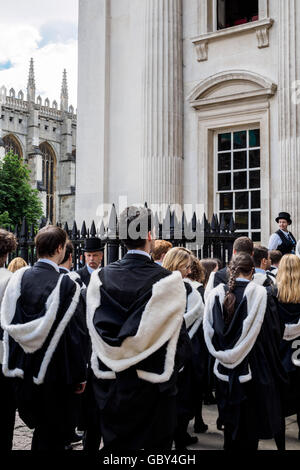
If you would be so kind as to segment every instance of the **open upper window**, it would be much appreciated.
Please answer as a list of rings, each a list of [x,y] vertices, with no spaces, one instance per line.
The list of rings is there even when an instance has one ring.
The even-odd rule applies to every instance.
[[[218,30],[251,22],[259,20],[259,4],[258,0],[249,0],[245,1],[237,0],[217,0],[217,28]]]

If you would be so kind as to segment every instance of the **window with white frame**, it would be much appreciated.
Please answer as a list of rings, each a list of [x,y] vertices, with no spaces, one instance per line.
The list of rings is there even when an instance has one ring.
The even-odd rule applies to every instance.
[[[257,242],[261,241],[261,211],[260,144],[260,128],[249,129],[218,133],[216,141],[216,192],[218,211],[221,220],[223,213],[228,224],[232,215],[233,215],[236,225],[237,232],[244,235],[249,236],[252,240]]]

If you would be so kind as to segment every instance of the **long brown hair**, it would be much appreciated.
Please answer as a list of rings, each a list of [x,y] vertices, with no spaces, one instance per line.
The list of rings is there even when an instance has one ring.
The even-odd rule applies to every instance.
[[[297,256],[292,254],[288,254],[283,256],[279,264],[277,277],[278,295],[278,301],[285,303],[292,303],[296,304],[300,303],[300,260]]]
[[[211,273],[211,272],[218,267],[218,264],[216,260],[214,259],[209,258],[205,258],[200,260],[201,265],[204,270],[205,278],[203,284],[205,288],[207,284]]]
[[[231,261],[229,265],[229,272],[228,291],[226,294],[223,305],[224,309],[224,318],[225,324],[229,324],[231,321],[234,314],[234,307],[236,298],[233,292],[235,288],[236,282],[237,277],[238,278],[239,274],[248,275],[253,271],[254,267],[254,263],[252,258],[249,254],[245,253],[240,253],[233,256]]]

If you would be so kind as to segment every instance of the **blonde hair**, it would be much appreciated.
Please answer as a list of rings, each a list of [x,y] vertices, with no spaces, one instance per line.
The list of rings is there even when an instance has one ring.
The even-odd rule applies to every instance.
[[[292,254],[288,254],[283,256],[279,264],[277,277],[278,295],[278,300],[283,303],[292,303],[296,304],[300,303],[300,260],[297,256]]]
[[[22,268],[27,266],[27,265],[26,261],[22,258],[20,257],[16,257],[10,262],[7,269],[13,273]]]
[[[191,255],[191,251],[185,248],[181,247],[175,247],[170,250],[167,253],[164,258],[162,266],[166,269],[170,271],[174,271],[179,270],[185,267],[186,263],[190,260]]]

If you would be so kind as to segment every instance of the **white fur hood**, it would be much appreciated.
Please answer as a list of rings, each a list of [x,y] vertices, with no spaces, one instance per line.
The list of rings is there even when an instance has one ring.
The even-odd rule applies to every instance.
[[[92,366],[95,376],[99,378],[114,378],[116,372],[120,372],[136,365],[160,349],[163,345],[167,344],[167,349],[163,373],[161,374],[137,369],[137,373],[140,378],[153,383],[167,382],[173,373],[176,348],[186,306],[186,292],[180,272],[175,272],[152,285],[152,294],[143,311],[136,334],[125,338],[120,346],[111,346],[104,341],[98,333],[93,322],[96,310],[101,309],[101,294],[100,290],[102,285],[99,275],[99,270],[93,272],[87,292],[87,323],[92,342]],[[100,371],[97,358],[111,370],[107,371]]]

